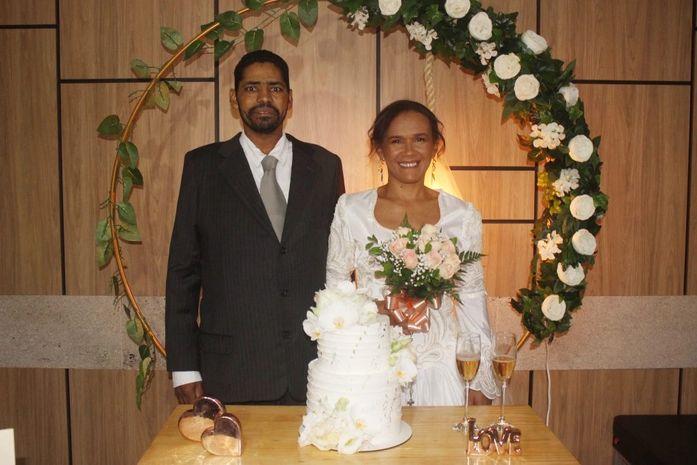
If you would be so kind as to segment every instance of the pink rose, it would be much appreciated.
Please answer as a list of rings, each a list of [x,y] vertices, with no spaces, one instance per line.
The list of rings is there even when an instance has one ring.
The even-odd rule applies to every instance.
[[[401,257],[404,262],[406,268],[413,270],[417,267],[418,263],[418,257],[414,249],[404,249],[401,254]]]
[[[441,264],[443,260],[442,256],[436,250],[432,250],[425,256],[425,262],[429,269],[433,269],[437,268]]]
[[[395,256],[399,256],[401,252],[405,249],[408,242],[406,238],[401,237],[396,239],[389,245],[389,249]]]
[[[451,279],[459,268],[459,266],[455,266],[448,261],[443,261],[438,268],[440,276],[444,279]]]

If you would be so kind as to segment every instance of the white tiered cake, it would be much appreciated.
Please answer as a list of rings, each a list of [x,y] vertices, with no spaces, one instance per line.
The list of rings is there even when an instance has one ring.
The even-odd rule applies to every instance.
[[[310,362],[308,372],[307,412],[303,419],[299,441],[301,446],[312,444],[323,450],[335,449],[344,454],[396,444],[405,433],[401,419],[401,385],[412,381],[416,373],[413,354],[409,348],[409,341],[399,328],[390,327],[387,316],[377,314],[377,308],[372,300],[357,291],[351,282],[341,284],[335,289],[328,289],[318,292],[315,298],[316,306],[302,325],[312,339],[318,341],[318,358]]]

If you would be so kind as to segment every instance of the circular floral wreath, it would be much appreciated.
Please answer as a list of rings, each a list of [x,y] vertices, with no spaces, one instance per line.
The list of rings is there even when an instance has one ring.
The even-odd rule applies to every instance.
[[[503,118],[515,118],[531,129],[527,135],[518,135],[519,143],[528,149],[528,160],[541,164],[537,182],[546,207],[531,229],[536,250],[531,263],[530,287],[521,289],[511,301],[512,307],[521,314],[523,326],[540,342],[570,329],[573,311],[580,308],[586,285],[586,273],[594,263],[599,222],[606,212],[608,199],[600,190],[599,137],[591,139],[578,89],[572,84],[574,63],[567,64],[553,58],[546,40],[533,31],[516,32],[516,13],[506,14],[483,8],[478,0],[329,0],[342,10],[343,16],[353,29],[361,31],[367,28],[385,31],[404,26],[415,47],[421,54],[431,53],[446,61],[456,62],[465,70],[480,76],[487,92],[503,100]],[[183,85],[175,79],[165,79],[177,61],[193,59],[210,48],[219,60],[244,39],[246,50],[259,49],[263,42],[263,27],[277,18],[283,35],[292,42],[297,42],[301,24],[310,28],[318,19],[318,0],[280,1],[245,0],[246,8],[238,12],[230,11],[219,14],[213,22],[201,26],[201,33],[185,44],[176,29],[161,27],[161,43],[175,55],[159,68],[149,66],[141,60],[132,60],[131,67],[136,76],[151,79],[124,125],[115,114],[105,117],[98,129],[100,136],[119,139],[113,167],[109,199],[104,204],[108,213],[97,225],[97,252],[99,266],[105,266],[114,256],[118,269],[113,279],[117,302],[126,296],[127,333],[139,346],[141,361],[136,383],[138,403],[151,378],[156,350],[165,355],[164,349],[142,313],[128,283],[119,240],[140,241],[135,212],[129,201],[132,188],[144,182],[138,168],[138,149],[131,139],[131,129],[141,110],[150,107],[168,108],[170,92],[178,93]],[[243,15],[272,6],[276,7],[261,24],[247,31],[243,26]],[[117,184],[123,185],[121,200],[117,199]]]

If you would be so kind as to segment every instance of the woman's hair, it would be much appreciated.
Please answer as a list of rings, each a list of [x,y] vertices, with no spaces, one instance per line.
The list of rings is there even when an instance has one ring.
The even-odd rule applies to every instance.
[[[441,130],[443,126],[441,122],[432,111],[422,104],[411,100],[398,100],[389,104],[380,111],[375,120],[368,133],[370,139],[371,151],[371,156],[377,153],[377,150],[384,140],[387,131],[390,125],[397,116],[406,112],[415,112],[421,114],[427,118],[430,124],[431,132],[435,141],[441,141],[441,147],[439,153],[445,149],[445,140]]]

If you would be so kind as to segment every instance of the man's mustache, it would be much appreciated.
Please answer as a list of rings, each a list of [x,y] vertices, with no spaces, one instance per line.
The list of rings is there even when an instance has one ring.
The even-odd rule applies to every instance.
[[[263,104],[263,103],[253,107],[249,110],[249,114],[257,110],[262,109],[267,109],[271,110],[277,114],[275,115],[280,115],[280,112],[276,108],[269,104]]]

